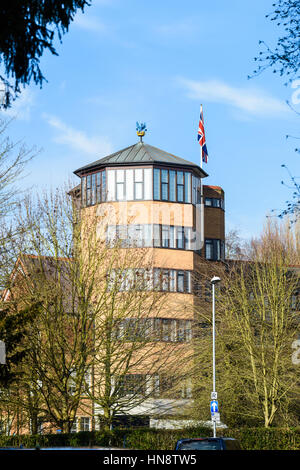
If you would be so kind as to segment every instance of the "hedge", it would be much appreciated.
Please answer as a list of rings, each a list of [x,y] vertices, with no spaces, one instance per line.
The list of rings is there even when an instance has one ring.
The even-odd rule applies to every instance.
[[[112,431],[104,431],[84,432],[65,434],[25,435],[18,435],[10,436],[0,435],[0,447],[20,447],[21,445],[26,448],[45,447],[70,447],[111,446],[115,447],[145,450],[173,450],[177,439],[191,437],[206,437],[212,435],[211,429],[207,428],[192,428],[176,430],[134,429],[115,429]],[[228,436],[237,438],[240,442],[243,449],[248,450],[300,450],[300,428],[290,429],[266,428],[242,428],[240,429],[233,429],[219,430],[217,436]]]

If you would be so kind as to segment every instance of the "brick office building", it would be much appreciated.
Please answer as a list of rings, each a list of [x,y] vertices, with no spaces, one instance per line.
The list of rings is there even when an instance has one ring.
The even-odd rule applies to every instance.
[[[152,321],[160,322],[161,336],[156,341],[174,342],[191,341],[194,318],[193,306],[196,300],[194,293],[194,276],[199,267],[199,260],[224,261],[225,230],[224,225],[224,193],[221,187],[204,185],[202,181],[208,175],[199,165],[145,143],[140,138],[140,142],[79,168],[73,173],[81,179],[80,184],[71,192],[80,212],[82,220],[88,220],[96,205],[98,221],[108,245],[117,239],[125,249],[140,248],[151,252],[153,272],[153,281],[166,294],[165,303],[190,306],[183,311],[168,308]],[[165,399],[158,393],[158,399],[146,400],[144,404],[133,409],[129,414],[146,416],[146,422],[154,424],[157,416],[169,416],[176,407],[174,401]],[[182,399],[179,406],[187,404],[191,398],[191,390],[188,385],[182,392]],[[179,333],[184,336],[179,339]]]

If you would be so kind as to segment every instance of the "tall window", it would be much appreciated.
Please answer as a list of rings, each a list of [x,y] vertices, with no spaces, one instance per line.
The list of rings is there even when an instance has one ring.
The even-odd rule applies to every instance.
[[[96,175],[96,201],[97,203],[101,202],[101,173],[98,172]]]
[[[172,170],[169,170],[169,200],[172,202],[176,202],[176,171]]]
[[[191,173],[185,172],[185,202],[187,203],[191,203]]]
[[[106,173],[107,172],[103,171],[100,173],[102,176],[102,185],[101,190],[102,198],[101,196],[102,202],[105,201],[106,201]]]
[[[143,169],[135,169],[134,172],[134,199],[138,200],[142,200],[143,198]]]
[[[177,202],[184,202],[184,179],[183,172],[179,171],[177,173]]]
[[[117,170],[116,173],[116,198],[119,202],[120,201],[125,199],[125,171],[123,170]]]
[[[153,188],[153,194],[154,200],[160,200],[160,170],[155,168],[154,167],[154,171]]]
[[[161,199],[165,201],[169,200],[169,189],[168,174],[168,170],[161,170]]]
[[[206,239],[205,242],[205,258],[209,260],[213,260],[215,261],[224,259],[225,254],[224,253],[224,242],[223,240],[215,239]]]
[[[91,175],[88,175],[87,178],[87,187],[86,185],[87,190],[86,201],[88,206],[91,205],[91,185],[92,179]]]
[[[184,249],[184,232],[184,228],[182,227],[177,227],[177,248],[180,249]]]
[[[183,292],[185,291],[184,278],[185,275],[184,271],[177,271],[177,291],[179,292]]]
[[[169,226],[165,225],[162,225],[162,237],[161,246],[164,248],[168,248],[169,246]]]
[[[90,418],[88,417],[81,417],[80,420],[80,431],[90,431]]]
[[[82,207],[93,205],[106,200],[106,175],[105,170],[99,172],[88,175],[81,178],[81,197]]]
[[[92,185],[91,192],[92,190],[91,197],[91,203],[92,205],[96,204],[96,173],[92,174]]]

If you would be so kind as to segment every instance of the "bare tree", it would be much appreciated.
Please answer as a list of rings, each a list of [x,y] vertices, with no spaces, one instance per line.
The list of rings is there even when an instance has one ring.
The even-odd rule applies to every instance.
[[[185,346],[173,341],[162,343],[155,327],[160,316],[170,318],[174,312],[163,302],[164,293],[160,292],[154,273],[151,250],[136,248],[125,249],[117,242],[112,247],[105,238],[99,236],[99,223],[96,206],[91,208],[83,217],[73,200],[66,196],[67,191],[57,192],[38,197],[34,203],[29,199],[19,212],[19,223],[25,229],[19,240],[12,240],[11,249],[20,254],[7,289],[5,305],[12,311],[35,305],[37,309],[35,319],[27,328],[25,342],[30,347],[21,365],[20,392],[15,395],[16,403],[23,408],[31,419],[32,429],[36,430],[38,421],[47,421],[67,432],[71,429],[77,413],[102,416],[106,427],[111,427],[114,417],[118,414],[129,413],[135,407],[143,404],[150,395],[158,397],[157,382],[161,374],[168,375],[173,367],[174,375],[179,363],[179,351],[183,356]]]
[[[274,422],[282,422],[299,398],[298,372],[292,361],[292,343],[299,333],[298,314],[294,296],[299,286],[299,274],[294,266],[299,258],[299,245],[297,241],[297,234],[293,234],[287,226],[282,229],[275,223],[268,222],[260,238],[252,242],[252,252],[249,261],[234,261],[228,268],[227,274],[223,272],[221,289],[217,306],[217,386],[223,417],[228,424],[255,424],[262,423],[267,428]],[[211,347],[211,336],[206,334],[198,342],[199,363],[202,364],[197,376],[198,386],[198,409],[205,413],[204,395],[208,401],[210,384],[211,366],[205,359]]]

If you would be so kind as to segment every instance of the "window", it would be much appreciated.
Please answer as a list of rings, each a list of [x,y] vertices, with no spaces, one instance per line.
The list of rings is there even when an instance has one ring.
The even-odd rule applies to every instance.
[[[126,268],[128,269],[119,270],[113,269],[107,273],[107,289],[110,290],[116,289],[118,291],[128,291],[132,289],[141,290],[152,290],[187,293],[191,293],[191,271],[160,269],[162,268],[147,269],[142,268],[138,269]]]
[[[169,226],[165,225],[162,225],[162,231],[161,229],[162,237],[161,246],[164,248],[168,248],[169,246]]]
[[[219,260],[224,259],[224,250],[225,246],[224,245],[224,241],[217,239],[206,239],[205,242],[205,258],[209,260],[213,260],[215,261]]]
[[[161,170],[161,199],[165,201],[168,201],[169,199],[169,192],[168,187],[169,189],[168,176],[168,170]]]
[[[192,203],[195,204],[196,204],[197,200],[197,189],[196,185],[197,181],[196,177],[193,174],[192,176]]]
[[[106,200],[106,173],[104,169],[102,171],[85,176],[81,177],[81,197],[82,207],[84,207],[96,204]]]
[[[205,206],[209,207],[220,208],[224,209],[224,203],[223,199],[219,198],[215,198],[207,197],[205,199]]]
[[[192,174],[188,172],[155,168],[153,180],[154,200],[158,200],[175,202],[179,202],[192,203]],[[200,187],[200,178],[193,177],[195,182],[197,181]]]
[[[85,175],[81,180],[81,196],[82,206],[85,207],[86,205],[86,183],[87,181]]]
[[[147,200],[151,200],[152,198],[152,168],[145,168],[144,171],[144,199]]]
[[[172,202],[176,202],[176,171],[172,170],[170,170],[169,173],[169,200]]]
[[[169,229],[169,248],[176,248],[175,230],[175,228],[174,226],[170,226]]]
[[[161,273],[161,287],[162,291],[169,291],[169,270],[162,270]]]
[[[123,170],[117,170],[116,173],[116,198],[119,202],[120,201],[125,199],[125,171]]]
[[[101,191],[102,197],[102,201],[106,201],[106,172],[104,171],[101,172],[102,178],[102,186]]]
[[[176,292],[176,271],[174,270],[170,270],[169,281],[170,281],[169,288],[170,292]]]
[[[184,227],[184,246],[186,250],[191,250],[192,244],[192,231],[191,227]]]
[[[160,200],[160,170],[155,168],[154,167],[154,172],[153,189],[153,195],[154,200]]]
[[[76,433],[77,431],[77,419],[75,416],[71,429],[71,433]]]
[[[142,226],[143,228],[143,246],[146,247],[152,247],[153,245],[153,225],[149,224],[146,224]]]
[[[154,247],[161,247],[161,234],[160,225],[156,224],[154,224],[153,227],[153,233]]]
[[[74,395],[76,392],[76,387],[77,389],[76,382],[76,372],[74,371],[72,371],[70,375],[68,386],[68,392],[70,395]]]
[[[90,418],[88,417],[80,417],[80,431],[90,431]]]
[[[177,227],[177,248],[180,249],[184,249],[184,228],[182,227]]]
[[[205,240],[205,258],[209,260],[213,260],[214,259],[213,254],[213,240]]]
[[[97,203],[101,202],[101,178],[102,175],[99,171],[96,175],[96,201]]]
[[[128,230],[129,228],[131,232],[131,238],[130,242],[133,244],[130,246],[141,247],[143,246],[143,226],[139,224],[137,225],[128,226]]]
[[[116,381],[118,389],[119,387],[119,392],[120,396],[135,395],[145,396],[146,392],[146,376],[141,374],[129,374],[119,377]]]
[[[191,172],[171,169],[147,168],[123,168],[103,170],[81,177],[81,201],[83,207],[106,201],[141,200],[158,200],[185,203],[191,203],[195,204],[200,193],[200,178],[195,177]],[[217,207],[221,207],[222,201],[220,198]],[[199,193],[197,197],[197,190]]]
[[[192,320],[184,320],[165,318],[153,318],[152,321],[153,328],[151,334],[153,341],[174,342],[187,342],[191,341],[192,337]]]
[[[184,292],[184,271],[177,271],[177,291],[180,292]]]
[[[91,205],[91,175],[88,175],[86,179],[87,185],[87,191],[86,200],[87,206]]]
[[[117,332],[117,339],[124,339],[127,341],[136,341],[140,340],[140,341],[144,340],[147,336],[148,329],[147,326],[148,319],[125,318],[127,319],[122,320],[116,328]]]
[[[92,205],[96,204],[96,173],[92,174],[92,184],[91,193],[92,191],[91,199],[91,203]]]
[[[187,172],[185,172],[185,202],[187,203],[191,203],[191,173]]]
[[[115,171],[113,170],[108,170],[107,173],[107,199],[108,201],[112,201],[115,200]]]
[[[179,171],[177,173],[177,202],[183,202],[184,200],[184,185],[183,172]]]
[[[192,250],[192,237],[194,233],[191,227],[183,227],[153,224],[134,224],[130,225],[126,225],[108,226],[106,233],[106,244],[112,247],[119,242],[121,247],[150,247]]]
[[[137,200],[142,200],[143,198],[143,169],[135,169],[134,172],[134,199]]]

